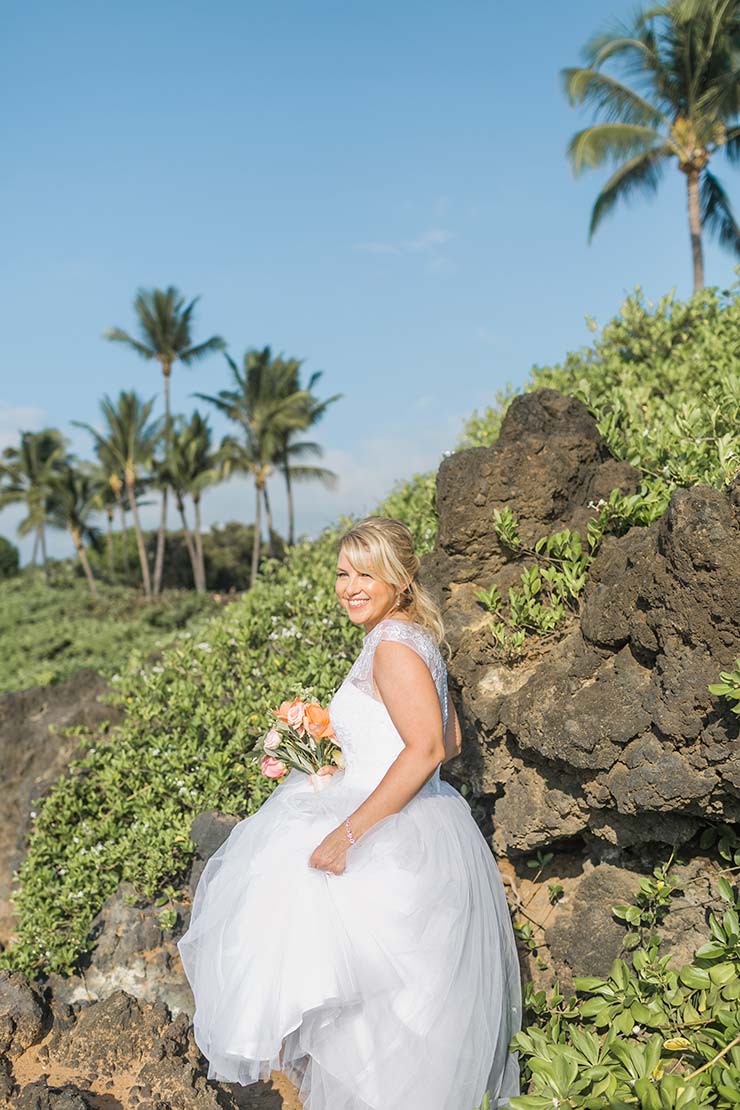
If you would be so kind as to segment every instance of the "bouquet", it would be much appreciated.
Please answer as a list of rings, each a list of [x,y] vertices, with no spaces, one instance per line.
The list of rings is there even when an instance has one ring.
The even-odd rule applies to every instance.
[[[322,789],[328,776],[320,776],[316,773],[321,767],[332,764],[342,769],[345,765],[343,755],[330,721],[328,708],[322,707],[317,700],[297,697],[290,701],[283,701],[278,709],[274,709],[275,722],[260,739],[258,745],[262,753],[254,759],[266,777],[274,779],[282,778],[290,769],[296,769],[309,775],[315,789]]]

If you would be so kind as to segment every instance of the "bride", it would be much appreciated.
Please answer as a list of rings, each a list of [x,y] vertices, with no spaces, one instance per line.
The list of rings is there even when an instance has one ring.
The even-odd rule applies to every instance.
[[[520,1093],[518,1054],[509,1050],[511,1036],[521,1028],[521,984],[514,936],[499,868],[462,795],[439,776],[440,765],[460,751],[460,724],[448,694],[441,614],[418,578],[419,563],[408,528],[391,518],[368,517],[343,534],[338,547],[336,596],[347,618],[366,631],[361,651],[329,704],[330,718],[345,760],[344,769],[327,768],[319,791],[301,771],[291,770],[256,813],[240,822],[207,863],[195,892],[190,925],[177,946],[195,998],[194,1036],[209,1063],[208,1078],[247,1085],[281,1070],[296,1085],[304,1110],[474,1110],[488,1091],[494,1108]]]

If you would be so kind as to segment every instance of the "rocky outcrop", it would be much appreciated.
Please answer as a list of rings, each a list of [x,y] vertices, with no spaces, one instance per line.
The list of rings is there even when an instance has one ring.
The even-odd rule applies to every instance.
[[[77,739],[62,734],[68,726],[94,727],[120,719],[119,711],[100,702],[99,697],[107,688],[107,682],[94,671],[87,669],[78,672],[64,683],[0,695],[0,775],[2,786],[0,793],[0,947],[6,944],[12,932],[14,919],[11,905],[12,875],[25,854],[26,840],[34,813],[34,804],[66,770],[78,747]]]
[[[0,1056],[0,1107],[26,1107],[30,1110],[82,1110],[87,1107],[139,1107],[143,1110],[245,1110],[259,1106],[299,1110],[289,1084],[279,1076],[277,1086],[262,1083],[246,1088],[207,1080],[207,1064],[194,1042],[189,1019],[184,1013],[173,1018],[165,1003],[144,1003],[119,990],[102,1001],[66,1005],[54,999],[48,1015],[52,1024],[45,1034],[41,1025],[34,1030],[34,1040],[10,1057]],[[16,976],[15,993],[23,994],[22,976]],[[0,1022],[3,1014],[4,999],[0,985]]]
[[[174,1015],[184,1012],[192,1016],[194,1006],[191,989],[184,974],[176,943],[187,927],[192,897],[206,862],[227,837],[240,818],[215,811],[208,811],[199,815],[192,824],[191,836],[196,849],[189,875],[187,901],[169,903],[163,907],[139,896],[129,882],[122,882],[93,920],[89,936],[93,949],[76,975],[67,976],[53,974],[47,979],[56,1000],[70,1004],[104,999],[116,991],[122,991],[142,1001],[164,1003]],[[164,908],[175,913],[164,927],[161,915]]]
[[[580,402],[545,389],[518,397],[511,405],[496,446],[452,454],[441,465],[436,486],[440,524],[437,549],[424,561],[424,579],[442,603],[452,656],[449,666],[466,722],[463,753],[451,768],[451,778],[469,781],[491,803],[494,845],[501,852],[525,852],[573,837],[625,847],[645,843],[679,844],[688,840],[707,817],[735,821],[740,818],[740,760],[737,720],[707,689],[740,653],[740,481],[727,493],[701,486],[676,492],[665,515],[649,528],[633,528],[621,537],[606,537],[590,571],[580,610],[556,641],[538,648],[523,662],[512,667],[498,660],[488,628],[490,618],[474,595],[496,583],[504,596],[523,568],[499,543],[493,525],[494,509],[510,508],[519,520],[522,540],[530,548],[540,536],[565,528],[584,530],[595,503],[616,487],[627,493],[636,487],[637,473],[612,459],[589,412]]]

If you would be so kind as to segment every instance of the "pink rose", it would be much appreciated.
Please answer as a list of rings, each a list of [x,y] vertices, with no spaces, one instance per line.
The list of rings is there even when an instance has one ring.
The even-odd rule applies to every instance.
[[[272,727],[268,732],[264,740],[263,745],[265,749],[274,749],[278,747],[281,741],[280,731]]]
[[[263,774],[268,778],[275,779],[282,777],[286,773],[287,769],[286,765],[281,761],[270,756],[264,755],[260,762],[260,767]]]

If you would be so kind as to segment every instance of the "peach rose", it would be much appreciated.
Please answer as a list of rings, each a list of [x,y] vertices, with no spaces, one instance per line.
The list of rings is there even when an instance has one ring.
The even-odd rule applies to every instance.
[[[260,767],[263,774],[268,778],[275,779],[282,777],[286,773],[287,769],[286,765],[281,761],[266,755],[260,760]]]
[[[334,734],[329,715],[329,711],[317,704],[310,704],[306,706],[305,713],[306,725],[311,735],[318,739],[332,738]]]
[[[276,713],[277,717],[287,723],[301,735],[304,733],[304,718],[306,707],[304,702],[300,699],[295,699],[290,702],[286,701],[282,702]]]

